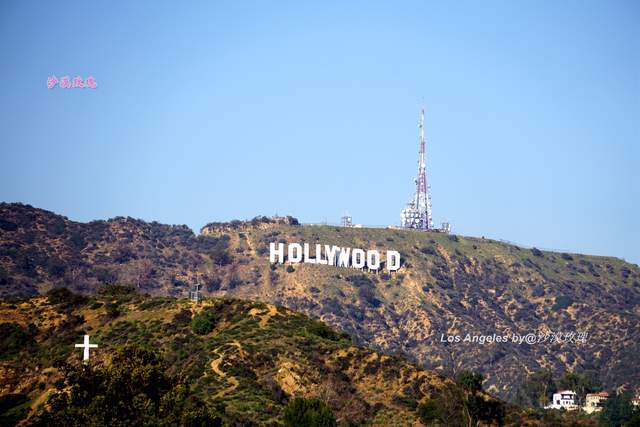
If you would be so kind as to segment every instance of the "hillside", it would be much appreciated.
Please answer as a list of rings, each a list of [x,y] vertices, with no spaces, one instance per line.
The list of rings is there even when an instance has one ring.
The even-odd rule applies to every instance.
[[[618,259],[524,249],[487,239],[390,229],[352,229],[329,226],[300,226],[290,219],[270,220],[262,217],[251,221],[207,225],[197,237],[185,226],[170,226],[124,218],[80,224],[43,210],[16,204],[1,204],[0,209],[0,296],[35,295],[61,285],[82,292],[93,293],[104,283],[130,284],[142,292],[160,296],[186,296],[190,285],[198,281],[204,285],[204,294],[262,301],[284,306],[324,321],[351,336],[357,344],[370,346],[387,354],[403,354],[428,369],[453,377],[466,368],[486,375],[485,389],[512,400],[527,374],[547,368],[559,376],[562,372],[592,372],[609,389],[622,386],[632,390],[640,384],[637,356],[640,352],[640,268]],[[269,264],[268,243],[273,241],[333,244],[342,246],[399,250],[404,263],[398,273],[372,273],[321,265],[298,264],[293,266]],[[441,342],[441,335],[490,335],[542,333],[586,333],[585,343],[548,341],[534,344]]]
[[[3,332],[0,342],[0,423],[22,419],[28,424],[43,425],[60,422],[62,414],[73,414],[72,425],[93,424],[98,417],[108,417],[121,410],[132,411],[139,403],[123,401],[134,380],[153,383],[154,389],[141,394],[149,395],[157,388],[171,390],[171,402],[157,398],[159,407],[171,416],[175,415],[174,398],[186,402],[191,412],[213,414],[226,425],[280,425],[284,409],[293,397],[319,398],[328,405],[339,423],[386,425],[421,425],[418,415],[419,404],[439,397],[456,386],[452,381],[404,361],[353,345],[348,338],[305,316],[274,305],[227,299],[208,299],[196,305],[187,300],[160,297],[150,298],[134,294],[122,287],[107,286],[90,299],[61,291],[11,304],[0,302],[0,322]],[[86,332],[99,347],[92,351],[89,365],[82,367],[80,350],[73,347]],[[87,396],[77,390],[100,396],[101,381],[115,375],[116,391],[105,390],[107,410],[100,410],[103,398]],[[516,412],[480,392],[480,399],[487,407],[511,411],[510,418],[520,419]],[[143,406],[145,412],[154,413],[152,399]],[[101,423],[112,424],[114,419],[101,418]],[[154,350],[162,362],[155,359]]]

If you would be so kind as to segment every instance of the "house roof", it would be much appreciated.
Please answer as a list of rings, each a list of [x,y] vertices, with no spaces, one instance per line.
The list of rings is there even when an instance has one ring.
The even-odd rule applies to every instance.
[[[602,392],[590,393],[586,395],[589,396],[593,396],[604,397],[608,398],[609,397],[609,393],[605,391],[600,391]]]

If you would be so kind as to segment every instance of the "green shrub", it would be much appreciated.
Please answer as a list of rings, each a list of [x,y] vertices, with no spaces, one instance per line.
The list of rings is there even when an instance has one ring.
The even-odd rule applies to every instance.
[[[50,289],[46,294],[48,303],[53,305],[58,304],[73,304],[79,302],[77,298],[78,296],[70,291],[69,289],[64,287]]]
[[[167,376],[167,366],[156,351],[135,345],[126,345],[113,352],[112,362],[106,366],[102,365],[93,366],[85,364],[78,366],[64,365],[64,380],[57,386],[59,391],[51,397],[49,403],[31,424],[38,425],[68,425],[72,426],[95,425],[132,425],[136,426],[159,425],[220,426],[221,420],[212,409],[207,407],[201,400],[190,394],[190,384],[185,378]]]
[[[532,254],[537,257],[544,257],[544,256],[543,252],[538,249],[534,247],[534,248],[531,249]]]
[[[484,379],[483,375],[469,371],[464,371],[458,375],[456,381],[461,387],[469,392],[473,393],[478,392],[482,390],[482,383]]]
[[[292,273],[296,271],[295,270],[293,266],[292,265],[288,265],[286,269],[287,274],[288,273]]]
[[[33,337],[36,332],[35,326],[31,325],[31,328],[24,328],[16,323],[0,323],[0,360],[4,359],[8,359],[18,354],[23,350],[35,344]]]
[[[333,330],[324,323],[320,321],[312,321],[306,328],[308,332],[319,337],[330,340],[334,341],[338,341],[341,339],[341,335],[340,335]]]
[[[110,302],[105,305],[105,307],[107,316],[111,318],[116,318],[122,314],[121,309],[119,305],[115,303],[111,302]]]
[[[105,284],[98,289],[98,294],[109,297],[118,297],[134,295],[136,293],[135,289],[131,286],[114,284]]]
[[[215,314],[211,311],[203,311],[192,317],[191,323],[192,330],[195,334],[200,335],[205,335],[211,332],[214,328],[217,320]]]
[[[298,397],[289,401],[285,408],[283,421],[285,426],[290,427],[333,427],[337,425],[334,415],[329,407],[323,401],[314,398],[308,399]]]
[[[566,308],[573,304],[573,300],[570,297],[566,296],[559,296],[558,298],[557,296],[555,303],[552,308],[555,311],[561,310]]]
[[[0,397],[0,425],[6,426],[15,425],[28,413],[29,405],[29,400],[27,396],[23,394],[8,394]]]
[[[181,309],[179,312],[174,315],[173,321],[172,323],[176,325],[183,326],[187,325],[191,322],[192,318],[192,315],[190,310],[185,309]]]

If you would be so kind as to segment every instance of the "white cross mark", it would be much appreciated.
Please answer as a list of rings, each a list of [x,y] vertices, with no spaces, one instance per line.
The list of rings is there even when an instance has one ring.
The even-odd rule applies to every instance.
[[[77,348],[82,348],[84,349],[83,356],[83,360],[85,361],[89,360],[89,349],[92,348],[96,348],[99,346],[96,344],[90,344],[89,341],[89,335],[84,335],[84,343],[82,344],[75,344],[76,349]]]

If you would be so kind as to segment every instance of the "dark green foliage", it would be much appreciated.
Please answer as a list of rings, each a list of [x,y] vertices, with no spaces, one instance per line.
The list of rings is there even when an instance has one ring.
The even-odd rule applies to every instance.
[[[631,393],[623,393],[621,394],[613,394],[605,401],[603,409],[599,415],[599,420],[601,425],[614,427],[627,426],[640,426],[640,409],[635,408],[631,403]]]
[[[214,263],[219,266],[227,265],[231,263],[232,259],[228,252],[228,249],[230,237],[225,234],[220,237],[206,236],[199,236],[198,239],[200,249],[208,253]]]
[[[105,284],[114,284],[118,280],[118,276],[117,272],[107,267],[94,267],[93,273],[98,281]]]
[[[375,287],[374,283],[368,276],[364,274],[348,277],[345,279],[350,282],[356,287]]]
[[[531,249],[532,254],[537,257],[544,257],[544,256],[543,252],[538,249],[534,247],[534,248]]]
[[[0,425],[5,426],[14,425],[23,418],[25,417],[29,409],[29,401],[27,396],[23,394],[8,394],[0,397]]]
[[[10,281],[10,277],[6,270],[1,266],[0,267],[0,285],[4,285],[9,283]]]
[[[464,406],[464,395],[459,386],[449,384],[431,399],[426,402],[419,405],[417,411],[418,415],[426,425],[439,424],[449,427],[462,427],[468,425],[463,418]]]
[[[47,292],[47,300],[49,304],[56,305],[60,305],[66,309],[81,305],[87,302],[87,297],[72,292],[67,288],[61,287],[59,288],[54,288]]]
[[[568,261],[572,261],[573,259],[574,258],[570,255],[566,253],[562,253],[561,256],[562,259]]]
[[[138,305],[139,310],[147,310],[162,307],[173,303],[173,299],[169,298],[159,298],[148,298]]]
[[[457,376],[456,382],[464,389],[469,392],[474,393],[478,392],[482,390],[482,385],[484,378],[481,374],[468,371],[464,371]]]
[[[286,269],[287,274],[288,273],[292,273],[295,272],[295,268],[291,265],[288,265]]]
[[[558,390],[553,373],[550,371],[546,370],[532,373],[521,386],[517,392],[516,399],[517,404],[528,407],[542,408],[548,403],[550,396]]]
[[[13,231],[17,230],[18,226],[18,225],[13,222],[0,218],[0,230],[7,231]]]
[[[596,372],[592,371],[587,371],[583,373],[566,373],[556,382],[557,386],[556,388],[563,391],[564,389],[571,390],[577,393],[578,397],[578,404],[583,405],[587,393],[589,393],[602,390],[602,385],[599,380]]]
[[[63,366],[64,380],[56,394],[48,401],[48,405],[43,414],[33,421],[31,425],[58,425],[73,426],[96,425],[166,425],[221,426],[221,420],[199,400],[189,393],[189,382],[166,375],[164,363],[156,352],[134,345],[128,345],[116,350],[111,363],[107,366],[92,367],[88,365],[73,366],[67,365]]]
[[[557,311],[562,310],[568,307],[572,304],[573,304],[573,300],[570,297],[562,295],[562,296],[557,297],[555,302],[552,308],[552,310]]]
[[[126,297],[137,294],[135,290],[132,286],[113,284],[105,284],[99,288],[98,293],[100,295],[108,297]]]
[[[224,266],[229,264],[233,261],[226,249],[215,249],[211,254],[212,261],[217,265],[220,266]]]
[[[85,238],[84,237],[82,233],[78,232],[73,232],[69,237],[69,241],[70,243],[75,249],[80,250],[84,248],[86,244]]]
[[[421,252],[426,255],[436,255],[436,253],[435,249],[431,246],[425,246],[420,249],[420,253]]]
[[[173,323],[180,326],[188,325],[190,323],[192,319],[192,315],[190,310],[182,309],[177,313],[176,313],[173,319]]]
[[[418,415],[423,423],[427,425],[430,425],[440,421],[443,417],[442,410],[442,406],[437,399],[430,399],[418,407]]]
[[[419,417],[426,425],[439,424],[446,426],[459,427],[471,425],[490,424],[502,425],[505,414],[505,408],[503,403],[486,397],[482,392],[482,375],[466,371],[457,378],[457,384],[448,384],[431,399],[418,406],[417,411]]]
[[[213,311],[207,310],[208,311],[203,311],[197,314],[192,318],[191,323],[192,330],[195,334],[200,335],[205,335],[211,332],[214,328],[216,324],[217,320],[216,316]]]
[[[208,292],[212,292],[216,291],[220,289],[221,282],[222,282],[220,278],[216,277],[212,278],[213,279],[208,280],[206,285],[207,289]]]
[[[290,427],[332,427],[337,426],[335,418],[330,408],[323,401],[314,398],[308,399],[298,397],[290,400],[285,409],[283,421],[285,426]]]
[[[63,234],[64,233],[66,229],[66,225],[64,219],[61,217],[56,217],[52,218],[47,226],[48,231],[54,235],[58,236]]]
[[[237,274],[232,274],[232,276],[230,277],[228,285],[229,289],[234,289],[239,286],[241,286],[244,282],[239,278]]]
[[[34,336],[37,332],[35,326],[31,325],[27,328],[24,328],[16,323],[0,323],[0,360],[12,359],[22,351],[35,345]]]
[[[112,302],[108,302],[105,306],[106,311],[106,315],[110,318],[115,318],[121,315],[122,313],[121,309],[119,304]]]
[[[381,301],[377,298],[374,289],[375,288],[363,286],[358,289],[358,293],[359,297],[369,305],[375,308],[379,307],[381,305]]]
[[[338,341],[343,337],[332,329],[327,326],[327,325],[320,321],[310,321],[310,323],[307,327],[307,331],[310,333],[320,337],[326,339],[334,341]]]
[[[45,264],[45,268],[50,275],[57,278],[61,277],[64,273],[66,269],[66,266],[64,262],[58,258],[54,257],[50,257]]]

